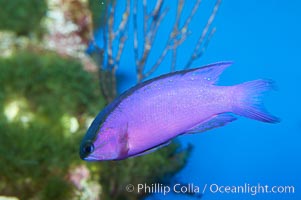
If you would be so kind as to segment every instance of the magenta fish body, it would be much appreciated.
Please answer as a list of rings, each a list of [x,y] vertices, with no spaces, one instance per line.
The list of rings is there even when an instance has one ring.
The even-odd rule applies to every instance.
[[[231,62],[221,62],[202,67],[175,72],[158,77],[137,85],[118,97],[101,112],[97,116],[88,130],[80,146],[80,155],[82,159],[89,161],[114,160],[127,159],[125,158],[146,154],[166,145],[168,145],[172,139],[182,134],[197,133],[201,132],[225,125],[237,119],[234,114],[269,123],[276,123],[280,120],[266,112],[260,99],[262,93],[273,88],[273,82],[269,80],[256,80],[232,86],[220,86],[216,85],[218,78],[225,68],[231,65]]]

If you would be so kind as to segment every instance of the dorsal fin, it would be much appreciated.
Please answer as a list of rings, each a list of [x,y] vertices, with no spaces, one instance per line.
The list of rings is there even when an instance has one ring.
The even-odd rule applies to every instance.
[[[212,64],[206,66],[193,69],[192,69],[185,73],[184,77],[189,76],[189,78],[194,79],[205,81],[209,84],[215,84],[218,80],[219,77],[224,70],[232,64],[232,62],[220,62]]]

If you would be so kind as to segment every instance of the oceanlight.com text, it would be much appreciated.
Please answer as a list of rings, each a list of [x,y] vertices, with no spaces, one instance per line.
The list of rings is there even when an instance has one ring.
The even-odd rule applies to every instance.
[[[204,192],[216,193],[225,194],[249,194],[253,196],[259,194],[294,194],[295,192],[295,187],[286,185],[287,186],[275,186],[263,185],[259,183],[257,185],[253,185],[245,183],[244,185],[234,186],[235,185],[230,186],[214,184],[208,185],[206,184],[204,187]]]

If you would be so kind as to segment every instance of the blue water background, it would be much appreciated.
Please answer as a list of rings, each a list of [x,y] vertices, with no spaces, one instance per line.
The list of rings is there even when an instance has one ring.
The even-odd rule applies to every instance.
[[[282,186],[291,185],[295,187],[295,194],[260,194],[253,196],[249,194],[213,194],[206,190],[202,199],[262,199],[266,200],[301,199],[301,135],[301,119],[300,114],[301,92],[300,88],[301,68],[299,61],[301,54],[301,14],[300,10],[301,2],[296,0],[286,1],[275,0],[253,1],[230,1],[224,0],[221,6],[214,25],[217,30],[204,56],[192,65],[195,67],[219,61],[234,61],[235,63],[223,73],[219,82],[220,85],[231,85],[260,78],[272,79],[277,83],[278,91],[269,93],[264,98],[266,106],[270,112],[282,119],[281,124],[268,124],[241,117],[236,121],[224,127],[212,130],[205,133],[181,136],[180,141],[185,145],[191,143],[194,147],[192,154],[186,167],[175,178],[175,182],[192,183],[202,190],[205,184],[232,185],[237,186],[245,184],[256,185]],[[198,37],[202,30],[215,2],[208,0],[204,0],[190,27],[193,34],[183,46],[178,54],[178,70],[186,62]],[[126,46],[122,59],[123,64],[118,70],[119,92],[124,91],[135,84],[136,78],[134,64],[133,45],[130,41]],[[159,32],[160,36],[154,45],[155,51],[151,56],[151,61],[155,60],[164,46],[170,28],[175,5],[173,5]],[[195,197],[173,194],[157,194],[146,199],[197,199]],[[166,60],[154,75],[155,76],[169,71],[170,60]],[[185,16],[192,7],[194,0],[185,7]],[[118,8],[117,13],[121,13],[123,6],[122,3]],[[96,40],[101,47],[101,39]],[[128,40],[132,41],[131,32]]]

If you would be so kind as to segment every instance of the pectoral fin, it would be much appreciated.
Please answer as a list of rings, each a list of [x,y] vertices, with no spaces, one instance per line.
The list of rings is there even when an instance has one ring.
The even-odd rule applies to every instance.
[[[118,136],[118,148],[119,154],[118,158],[121,159],[122,159],[128,156],[129,147],[128,140],[129,139],[128,136],[128,125],[126,125],[120,132],[120,134]]]
[[[170,144],[171,142],[172,141],[168,141],[164,143],[163,143],[152,148],[146,150],[140,153],[133,156],[131,157],[136,157],[148,154],[153,152],[157,150]]]
[[[237,119],[237,118],[229,114],[218,114],[220,115],[215,115],[209,119],[205,121],[204,121],[190,129],[186,132],[184,133],[188,133],[190,134],[204,132],[211,129],[223,126]]]

